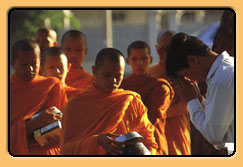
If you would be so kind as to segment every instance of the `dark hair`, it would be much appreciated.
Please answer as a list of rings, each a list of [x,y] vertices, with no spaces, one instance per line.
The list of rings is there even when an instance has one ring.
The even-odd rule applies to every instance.
[[[45,27],[42,27],[38,29],[36,33],[45,33],[54,40],[56,40],[57,36],[56,38],[57,35],[55,31],[55,30]]]
[[[42,59],[41,58],[42,65],[44,63],[47,56],[58,56],[62,54],[65,55],[65,54],[60,47],[51,47],[49,48],[43,52]]]
[[[142,41],[135,41],[133,42],[128,46],[127,52],[128,58],[129,56],[132,48],[133,49],[146,49],[147,48],[150,56],[150,48],[148,44],[146,42]]]
[[[181,70],[189,67],[187,60],[188,55],[195,55],[204,57],[207,56],[210,50],[208,46],[203,43],[202,41],[197,38],[193,36],[190,36],[184,33],[177,33],[172,39],[169,45],[168,46],[166,57],[166,68],[167,76],[170,77],[175,77],[177,76],[177,72]]]
[[[122,53],[122,52],[117,49],[113,48],[105,48],[101,50],[100,50],[97,55],[96,58],[95,63],[96,69],[100,69],[98,68],[103,65],[104,59],[106,58],[112,61],[113,62],[120,62],[120,57],[123,57],[124,58],[123,54]]]
[[[81,32],[77,30],[70,30],[66,32],[65,32],[63,36],[62,35],[61,44],[62,45],[64,41],[67,37],[78,38],[79,38],[85,42],[85,46],[86,44],[86,38],[85,34],[84,34]]]
[[[21,39],[23,40],[19,40],[14,43],[11,51],[11,57],[13,61],[17,61],[16,60],[18,57],[18,51],[37,51],[38,54],[37,55],[40,59],[40,50],[39,46],[35,41],[28,39]]]

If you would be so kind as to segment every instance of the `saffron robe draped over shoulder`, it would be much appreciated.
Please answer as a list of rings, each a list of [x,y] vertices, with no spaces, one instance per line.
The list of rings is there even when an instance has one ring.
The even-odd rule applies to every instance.
[[[90,85],[91,85],[94,79],[93,75],[92,75],[83,69],[83,67],[78,68],[80,69],[73,69],[71,68],[67,75],[66,80],[65,78],[65,83],[69,86],[83,90],[84,89]]]
[[[179,99],[176,92],[173,100],[168,110],[167,111],[167,115],[165,128],[165,132],[168,145],[169,153],[169,155],[191,155],[191,149],[190,124],[190,118],[189,113],[187,109],[186,103]],[[155,77],[158,78],[162,78],[167,79],[165,70],[165,66],[163,66],[159,64],[156,65],[150,68],[150,75]]]
[[[61,134],[61,155],[106,155],[106,151],[102,147],[98,145],[97,140],[98,135],[108,133],[113,133],[122,134],[133,131],[136,131],[144,137],[143,140],[144,145],[149,149],[152,154],[156,154],[157,144],[153,136],[154,128],[153,126],[147,118],[147,109],[142,102],[139,95],[137,93],[120,89],[115,90],[111,93],[106,93],[102,92],[92,85],[77,95],[71,98],[64,109],[63,124],[63,128]]]
[[[79,89],[66,85],[65,84],[64,88],[68,99],[77,94],[82,90],[80,89]]]
[[[174,95],[174,93],[169,83],[165,80],[152,77],[144,75],[142,76],[137,76],[133,74],[123,80],[121,87],[121,88],[134,91],[140,94],[142,99],[142,100],[148,109],[148,115],[149,119],[153,124],[155,127],[155,137],[157,144],[158,142],[158,147],[157,154],[160,155],[168,155],[168,150],[167,141],[165,135],[166,113],[166,111],[169,107]]]
[[[47,78],[40,76],[36,76],[31,82],[27,82],[18,77],[14,72],[10,78],[10,152],[15,155],[53,155],[60,154],[60,148],[58,145],[54,146],[46,147],[37,146],[33,148],[28,148],[27,141],[26,131],[25,120],[29,118],[39,111],[44,110],[50,107],[55,106],[61,110],[63,110],[65,104],[67,100],[65,92],[59,80],[55,78]]]

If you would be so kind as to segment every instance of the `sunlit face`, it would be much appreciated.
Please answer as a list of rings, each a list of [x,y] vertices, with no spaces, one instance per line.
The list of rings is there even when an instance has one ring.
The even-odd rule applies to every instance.
[[[17,53],[18,55],[16,60],[15,61],[11,61],[12,66],[15,71],[16,75],[18,76],[25,81],[31,81],[36,77],[39,72],[40,64],[39,51],[25,51],[19,50]]]
[[[142,75],[146,74],[152,61],[152,57],[149,54],[149,52],[147,48],[143,48],[145,49],[131,49],[130,52],[129,57],[127,59],[127,63],[131,66],[132,70],[135,75]]]
[[[68,62],[72,65],[71,68],[80,68],[81,65],[83,61],[86,54],[87,54],[87,50],[86,46],[85,41],[79,38],[68,37],[67,36],[63,42],[62,47],[62,48],[64,52],[68,59]]]
[[[45,62],[43,64],[43,75],[46,77],[55,77],[59,79],[62,83],[65,83],[65,79],[68,71],[68,64],[67,59],[65,55],[61,54],[61,55],[50,56],[46,55],[45,60]]]
[[[40,48],[42,54],[46,49],[47,49],[51,47],[53,47],[57,45],[57,42],[54,40],[49,36],[48,35],[47,33],[43,32],[44,33],[38,32],[37,31],[35,38],[35,40],[38,44]]]
[[[166,51],[169,44],[171,40],[171,37],[161,37],[160,40],[159,40],[157,45],[155,46],[160,59],[160,63],[163,64],[165,64],[166,55]]]
[[[114,62],[110,60],[107,58],[104,59],[103,65],[101,65],[97,70],[95,66],[92,67],[94,76],[95,78],[94,84],[102,91],[108,93],[109,93],[115,90],[116,89],[118,89],[122,81],[124,73],[125,67],[125,61],[123,57],[120,57],[120,61],[118,62]]]

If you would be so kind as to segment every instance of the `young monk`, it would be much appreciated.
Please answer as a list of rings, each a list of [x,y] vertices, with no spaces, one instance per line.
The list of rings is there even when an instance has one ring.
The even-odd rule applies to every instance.
[[[71,87],[65,84],[65,81],[67,74],[71,67],[71,66],[70,62],[69,64],[67,58],[63,51],[58,47],[50,47],[52,48],[48,48],[43,54],[42,59],[42,63],[41,68],[43,72],[43,76],[48,77],[55,77],[59,79],[63,85],[65,89],[68,99],[72,96],[80,92],[80,90],[76,88]]]
[[[10,153],[13,155],[55,155],[60,154],[60,148],[58,142],[59,138],[51,138],[49,142],[46,146],[42,147],[38,144],[37,144],[32,147],[28,145],[27,140],[35,140],[31,138],[27,138],[27,129],[32,128],[27,126],[26,120],[33,116],[33,115],[39,111],[43,111],[49,108],[54,106],[62,110],[63,110],[66,100],[65,92],[60,83],[58,79],[54,78],[46,78],[38,75],[40,64],[40,50],[38,44],[31,40],[25,39],[17,41],[13,46],[12,51],[11,57],[12,55],[11,64],[15,72],[11,75],[10,80]],[[46,116],[42,119],[49,119],[53,117],[52,113],[46,113]]]
[[[175,91],[175,95],[171,105],[167,111],[167,115],[165,128],[165,132],[168,145],[169,153],[169,155],[190,155],[191,153],[191,148],[190,125],[190,120],[189,113],[187,110],[187,106],[184,100],[180,99]],[[172,38],[175,34],[175,32],[171,31],[167,31],[163,33],[162,32],[158,35],[156,48],[160,59],[160,62],[149,69],[149,74],[157,78],[163,78],[167,80],[168,80],[166,73],[165,66],[166,50]]]
[[[35,35],[35,40],[38,44],[40,48],[41,54],[47,49],[50,47],[54,47],[58,45],[57,39],[57,35],[55,31],[53,29],[45,28],[47,27],[43,27],[38,29]]]
[[[71,65],[71,68],[67,75],[66,80],[66,84],[69,86],[74,87],[79,89],[83,89],[90,85],[93,81],[93,77],[90,73],[86,72],[82,66],[81,65],[88,50],[86,44],[86,39],[85,35],[81,32],[77,30],[70,30],[65,33],[62,38],[61,42],[61,46],[64,52],[68,59],[68,61]]]
[[[50,47],[54,47],[58,45],[57,39],[57,35],[55,31],[52,29],[44,27],[42,27],[38,29],[35,35],[35,40],[39,46],[40,48],[41,58],[43,53],[43,52]],[[40,69],[39,72],[40,75],[43,75],[42,69]]]
[[[166,80],[160,79],[155,78],[148,75],[149,66],[152,61],[152,57],[150,55],[150,49],[147,43],[143,41],[135,41],[129,45],[128,50],[127,48],[128,57],[126,61],[131,67],[133,73],[125,79],[124,79],[122,83],[121,88],[134,91],[140,94],[143,102],[148,109],[148,117],[151,122],[155,127],[155,139],[158,144],[157,155],[168,155],[168,150],[167,143],[165,135],[166,111],[170,105],[173,98],[174,93],[170,85]]]
[[[119,87],[123,78],[125,66],[125,61],[123,55],[119,50],[112,48],[101,49],[96,58],[95,66],[92,66],[94,77],[94,82],[91,86],[84,90],[79,94],[71,98],[64,109],[63,126],[61,137],[61,154],[66,155],[117,155],[122,154],[123,143],[118,142],[113,139],[121,134],[133,131],[136,131],[143,136],[143,143],[153,155],[156,153],[157,145],[153,136],[154,128],[147,117],[147,109],[143,104],[138,94],[134,92],[121,89]]]

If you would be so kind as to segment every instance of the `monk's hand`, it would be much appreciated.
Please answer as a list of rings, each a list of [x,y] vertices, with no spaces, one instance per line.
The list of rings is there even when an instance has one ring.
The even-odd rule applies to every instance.
[[[102,146],[105,150],[106,150],[107,154],[112,155],[120,155],[124,152],[122,150],[124,146],[124,143],[123,142],[119,142],[114,139],[114,138],[119,136],[118,134],[108,133],[104,134],[102,134],[98,136],[97,141],[98,139],[98,145]]]
[[[46,110],[45,109],[45,113],[47,113],[48,117],[50,117],[55,120],[61,120],[62,116],[61,114],[57,113],[54,112],[55,108],[50,108]]]
[[[186,78],[176,78],[175,80],[175,78],[171,81],[173,82],[172,86],[175,91],[180,98],[180,99],[185,101],[187,104],[190,100],[198,98],[198,93],[197,89],[195,85],[190,79]]]

